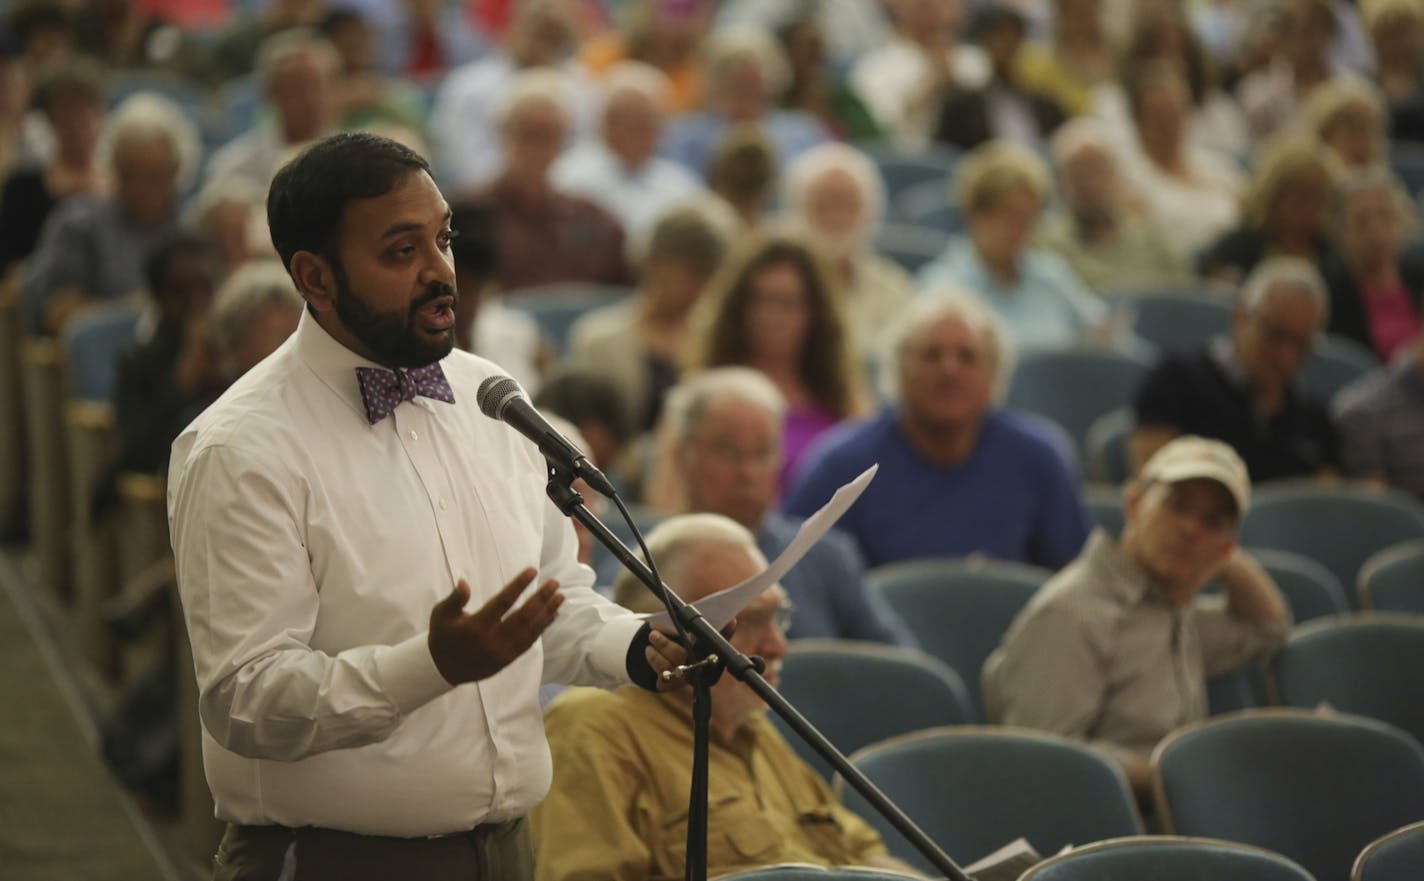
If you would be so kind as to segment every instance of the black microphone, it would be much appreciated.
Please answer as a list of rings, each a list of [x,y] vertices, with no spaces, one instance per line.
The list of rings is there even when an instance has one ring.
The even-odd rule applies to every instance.
[[[543,455],[551,464],[564,468],[586,481],[591,488],[610,499],[615,495],[615,489],[603,473],[587,460],[585,454],[553,428],[532,405],[517,382],[508,376],[494,375],[482,381],[477,393],[478,406],[486,416],[507,424],[536,444]]]

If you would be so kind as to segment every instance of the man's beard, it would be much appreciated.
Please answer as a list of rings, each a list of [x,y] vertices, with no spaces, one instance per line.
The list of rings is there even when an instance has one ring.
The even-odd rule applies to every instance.
[[[354,292],[344,271],[339,265],[332,264],[338,291],[334,306],[337,316],[348,331],[367,347],[379,363],[394,368],[419,368],[440,360],[450,353],[454,345],[454,327],[431,340],[415,327],[415,316],[422,306],[441,297],[452,297],[458,305],[458,294],[452,286],[439,282],[432,283],[423,294],[412,303],[404,314],[374,310]]]

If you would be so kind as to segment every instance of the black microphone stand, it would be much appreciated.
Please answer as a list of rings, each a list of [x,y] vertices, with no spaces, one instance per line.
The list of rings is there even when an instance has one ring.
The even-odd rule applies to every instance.
[[[911,820],[762,677],[763,663],[737,650],[698,610],[677,596],[585,506],[582,496],[571,487],[576,476],[569,470],[550,461],[547,494],[561,512],[579,522],[669,608],[669,612],[693,638],[688,661],[680,670],[694,688],[694,759],[688,821],[686,881],[707,881],[707,803],[709,727],[711,707],[710,689],[724,669],[748,686],[804,740],[816,751],[950,881],[969,881],[968,876]]]

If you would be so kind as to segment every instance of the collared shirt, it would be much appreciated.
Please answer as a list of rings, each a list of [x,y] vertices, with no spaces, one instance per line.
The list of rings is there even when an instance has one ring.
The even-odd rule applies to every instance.
[[[545,721],[554,758],[554,783],[547,800],[531,815],[538,881],[654,881],[683,878],[693,735],[690,708],[658,694],[627,687],[611,694],[582,688],[562,694],[550,707]],[[713,730],[709,746],[708,875],[786,862],[852,866],[886,850],[875,830],[837,801],[819,775],[799,758],[762,713],[746,721],[729,742]]]
[[[655,155],[637,169],[628,167],[602,143],[585,142],[567,151],[557,160],[550,173],[555,186],[562,191],[588,199],[619,220],[626,234],[635,241],[642,241],[662,214],[682,201],[690,199],[703,191],[700,181],[677,163]]]
[[[1016,619],[985,665],[986,702],[1004,724],[1040,729],[1087,741],[1124,758],[1147,754],[1164,735],[1185,724],[1202,718],[1207,714],[1206,678],[1230,670],[1282,643],[1289,621],[1251,621],[1231,615],[1222,596],[1200,597],[1180,607],[1162,600],[1146,572],[1122,554],[1115,541],[1100,529],[1092,535],[1081,556],[1042,587]]]
[[[1150,218],[1123,216],[1108,238],[1098,241],[1086,240],[1067,211],[1053,210],[1044,217],[1035,234],[1036,245],[1063,258],[1082,281],[1097,292],[1150,293],[1153,288],[1188,284],[1193,277],[1188,263],[1172,246]]]
[[[640,620],[592,592],[592,572],[577,563],[573,528],[544,497],[545,465],[533,444],[478,412],[475,391],[496,365],[457,350],[441,362],[457,403],[414,399],[374,426],[368,424],[353,368],[373,365],[339,344],[305,313],[294,336],[239,381],[183,433],[173,447],[168,498],[170,529],[198,684],[205,767],[219,819],[242,824],[312,825],[368,834],[410,837],[449,833],[524,815],[545,794],[551,772],[537,697],[540,679],[608,686],[627,684],[626,653]],[[559,581],[565,598],[557,620],[536,645],[494,677],[452,688],[437,671],[426,643],[431,608],[465,578],[471,587],[471,613],[528,565]]]
[[[1343,389],[1334,399],[1333,411],[1341,436],[1343,469],[1348,476],[1381,477],[1392,485],[1424,498],[1424,386],[1418,366],[1417,351],[1407,350],[1386,370],[1374,372]]]
[[[949,283],[962,285],[972,290],[1001,317],[1016,348],[1064,348],[1079,342],[1086,330],[1105,319],[1107,307],[1085,287],[1062,258],[1046,251],[1028,250],[1018,259],[1018,279],[1006,284],[985,266],[972,242],[958,239],[936,259],[922,268],[919,274],[920,288],[928,290]]]
[[[206,166],[205,182],[239,180],[265,192],[283,163],[298,146],[283,142],[273,124],[260,124],[247,132],[229,141],[213,153]]]

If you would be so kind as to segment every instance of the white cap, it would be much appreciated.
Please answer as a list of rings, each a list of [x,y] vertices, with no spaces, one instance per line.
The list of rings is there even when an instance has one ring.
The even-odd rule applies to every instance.
[[[1176,483],[1192,479],[1210,479],[1226,487],[1236,504],[1238,516],[1244,516],[1249,508],[1250,496],[1250,478],[1245,464],[1233,448],[1225,443],[1196,436],[1182,436],[1174,439],[1157,451],[1143,467],[1140,477],[1144,481]]]

